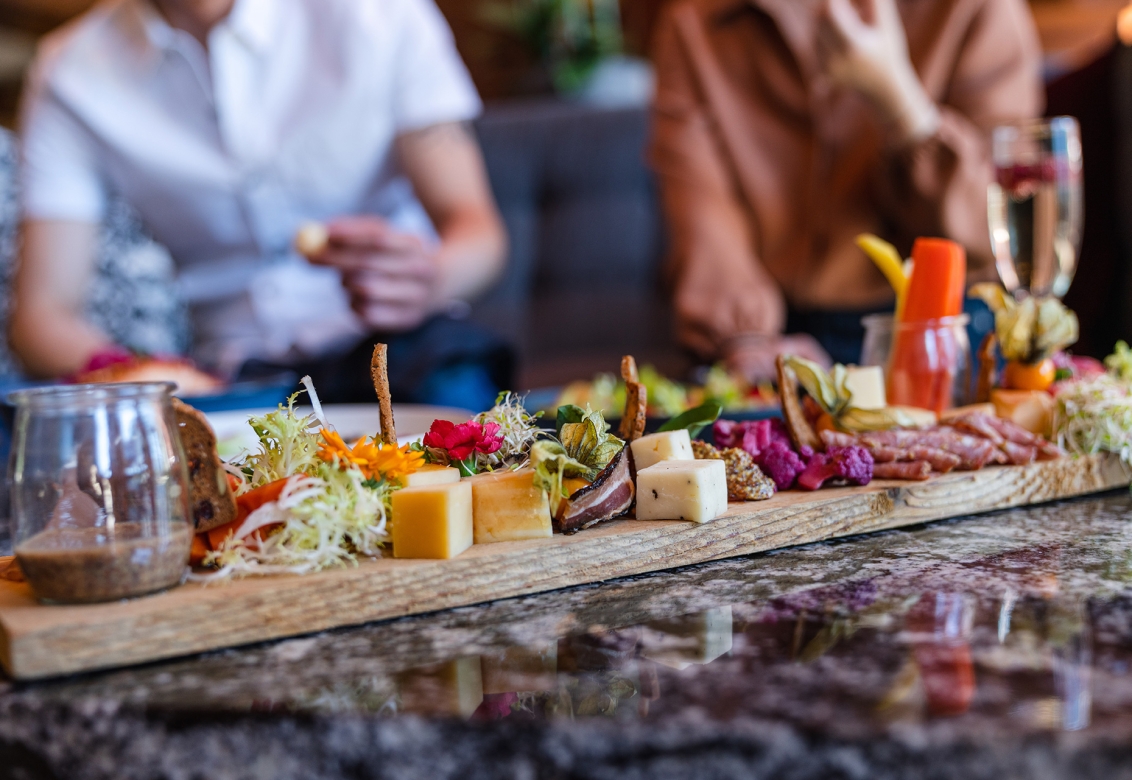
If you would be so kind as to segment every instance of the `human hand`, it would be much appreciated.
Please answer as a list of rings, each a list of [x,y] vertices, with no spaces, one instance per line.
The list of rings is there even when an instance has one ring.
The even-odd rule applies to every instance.
[[[344,285],[351,298],[352,307],[366,325],[380,331],[404,331],[413,329],[442,308],[439,299],[439,270],[433,255],[418,236],[398,231],[381,218],[373,216],[352,216],[338,219],[326,225],[326,243],[320,250],[306,255],[312,263],[337,268],[342,272]]]
[[[777,377],[776,358],[781,354],[793,355],[813,361],[826,368],[832,365],[831,358],[814,338],[806,333],[796,335],[769,337],[757,336],[737,338],[730,346],[725,356],[725,362],[731,371],[743,376],[752,383],[775,380]]]
[[[818,21],[817,50],[826,73],[834,84],[855,89],[876,105],[885,119],[896,127],[900,140],[912,141],[931,136],[938,128],[940,119],[938,108],[925,90],[911,63],[904,29],[895,0],[826,0]]]

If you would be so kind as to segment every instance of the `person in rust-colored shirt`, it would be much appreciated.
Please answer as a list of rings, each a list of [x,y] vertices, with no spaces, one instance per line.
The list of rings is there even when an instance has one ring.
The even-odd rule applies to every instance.
[[[972,279],[994,275],[986,212],[987,186],[994,175],[989,156],[990,132],[996,124],[1040,115],[1043,103],[1038,39],[1025,0],[672,0],[660,17],[654,46],[658,83],[650,157],[659,178],[672,244],[668,267],[681,342],[706,360],[723,359],[753,379],[772,376],[774,357],[782,350],[824,361],[856,362],[861,338],[860,314],[892,307],[893,294],[882,275],[855,245],[855,236],[868,231],[892,241],[906,254],[917,236],[942,236],[961,242],[968,251]]]

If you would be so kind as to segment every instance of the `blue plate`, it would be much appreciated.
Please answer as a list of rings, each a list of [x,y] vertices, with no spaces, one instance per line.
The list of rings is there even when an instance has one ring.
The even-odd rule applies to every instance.
[[[227,386],[223,392],[213,395],[185,397],[184,401],[202,412],[209,413],[250,409],[271,409],[286,401],[297,385],[298,377],[292,373],[284,373],[255,380],[237,382]]]

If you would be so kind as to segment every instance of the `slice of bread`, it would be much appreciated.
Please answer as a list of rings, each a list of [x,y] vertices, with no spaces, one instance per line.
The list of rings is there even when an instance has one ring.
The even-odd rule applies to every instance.
[[[189,478],[189,498],[190,512],[197,533],[208,531],[233,522],[237,515],[236,503],[217,452],[216,437],[205,415],[198,410],[177,399],[172,399],[178,428],[186,459]]]

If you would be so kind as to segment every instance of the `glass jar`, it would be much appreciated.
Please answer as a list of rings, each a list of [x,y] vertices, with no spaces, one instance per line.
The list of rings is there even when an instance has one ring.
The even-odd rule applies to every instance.
[[[896,322],[892,315],[872,315],[861,320],[866,329],[861,364],[867,366],[885,367],[888,404],[928,409],[938,414],[944,410],[969,403],[971,396],[971,354],[967,327],[970,317],[963,315],[919,322]]]
[[[101,602],[136,596],[178,585],[188,564],[192,533],[188,508],[187,471],[171,401],[172,383],[140,383],[136,384],[59,386],[14,392],[8,399],[16,408],[11,466],[14,553],[28,582],[40,600],[62,603]]]

